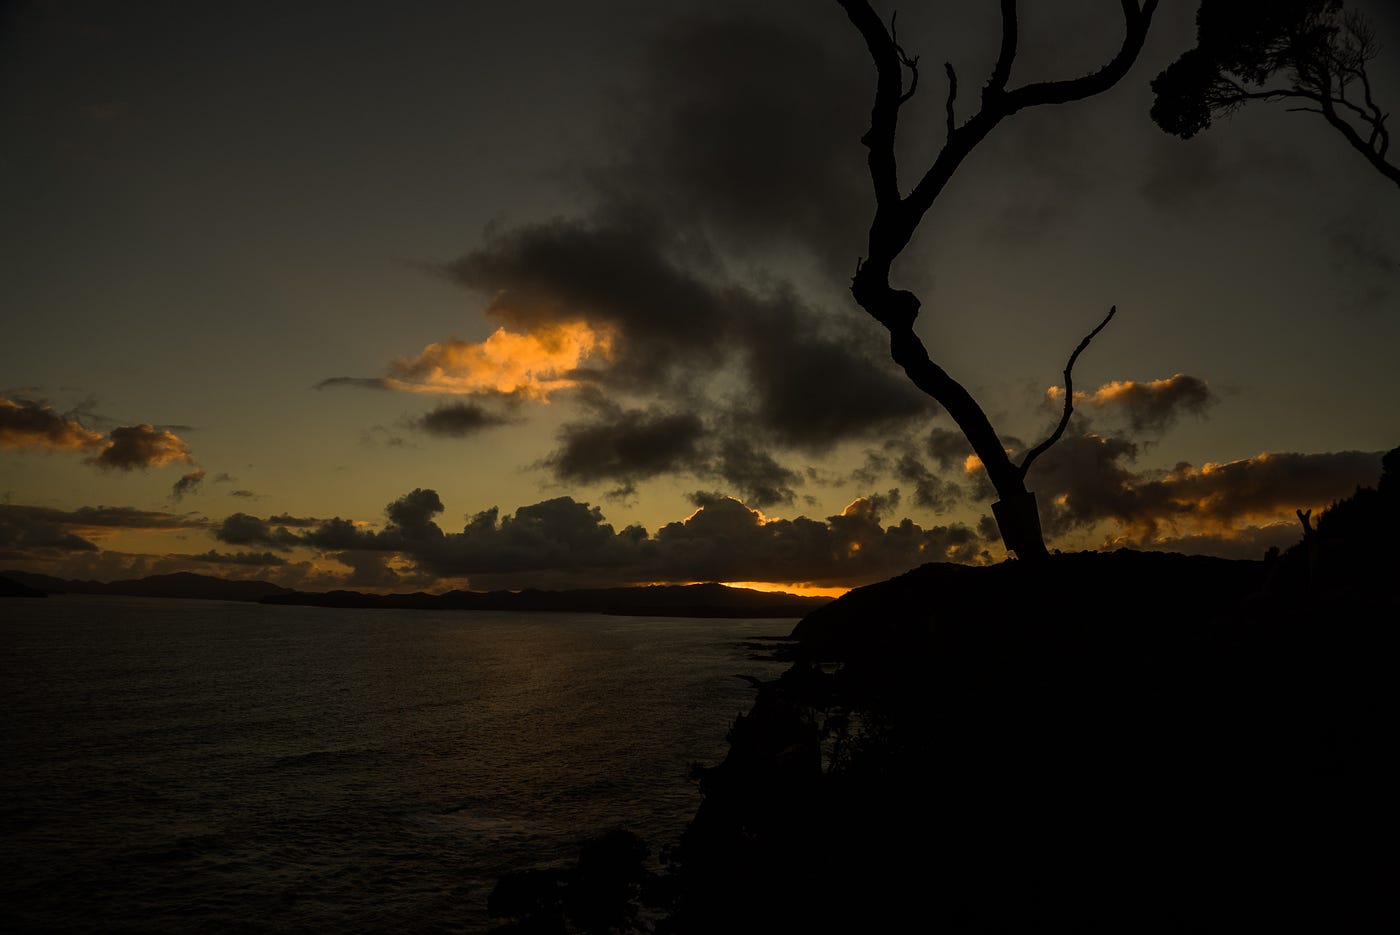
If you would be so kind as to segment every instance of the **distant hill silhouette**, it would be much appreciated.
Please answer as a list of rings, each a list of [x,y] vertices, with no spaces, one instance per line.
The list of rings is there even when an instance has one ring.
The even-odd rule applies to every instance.
[[[47,593],[42,590],[23,584],[8,577],[0,577],[0,597],[46,597]]]
[[[279,593],[290,593],[288,589],[264,581],[234,580],[185,572],[179,572],[111,582],[66,579],[23,571],[5,571],[0,574],[36,590],[53,594],[85,594],[194,599],[208,599],[255,602]]]
[[[323,593],[288,592],[263,599],[267,603],[344,607],[539,612],[581,612],[641,616],[726,617],[800,617],[831,602],[831,598],[798,596],[786,593],[757,591],[711,583],[690,585],[661,585],[599,589],[496,591],[482,592],[452,591],[437,595],[423,593],[382,595],[340,590]]]
[[[458,590],[439,594],[417,593],[384,595],[345,590],[320,593],[296,591],[262,581],[232,580],[190,573],[176,573],[108,583],[67,579],[21,571],[0,572],[0,596],[22,596],[22,592],[5,590],[7,578],[11,587],[27,590],[31,596],[59,593],[223,600],[349,608],[539,612],[577,612],[621,615],[743,618],[798,618],[829,603],[831,599],[731,587],[718,584],[671,585],[554,591],[542,590],[472,592]]]

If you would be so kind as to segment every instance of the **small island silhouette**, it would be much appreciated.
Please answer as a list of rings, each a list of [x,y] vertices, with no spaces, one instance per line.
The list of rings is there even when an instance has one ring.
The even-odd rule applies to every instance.
[[[501,878],[487,905],[501,933],[588,932],[978,932],[1381,931],[1397,925],[1395,767],[1397,622],[1400,618],[1400,452],[1387,453],[1380,482],[1303,521],[1303,540],[1258,562],[1132,551],[1052,555],[1049,562],[972,567],[937,563],[850,593],[804,618],[793,633],[788,671],[759,687],[752,709],[734,722],[724,762],[695,770],[704,799],[679,845],[651,866],[646,843],[621,828],[584,843],[575,867],[526,870]]]

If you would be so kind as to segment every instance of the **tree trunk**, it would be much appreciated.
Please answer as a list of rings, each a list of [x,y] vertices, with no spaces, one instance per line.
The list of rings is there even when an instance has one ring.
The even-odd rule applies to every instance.
[[[858,271],[852,282],[852,292],[858,303],[891,332],[891,355],[917,387],[947,410],[981,461],[1000,500],[992,507],[1004,545],[1022,561],[1035,562],[1048,558],[1034,495],[1026,490],[1022,470],[1013,463],[985,413],[967,389],[931,360],[923,343],[912,328],[921,302],[912,292],[892,289],[882,274],[888,266],[867,264]]]

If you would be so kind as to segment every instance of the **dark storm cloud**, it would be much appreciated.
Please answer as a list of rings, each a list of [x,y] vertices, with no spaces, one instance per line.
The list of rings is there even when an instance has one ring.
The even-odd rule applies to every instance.
[[[40,447],[55,450],[78,450],[103,445],[103,436],[86,428],[77,421],[59,414],[44,404],[26,399],[13,399],[0,397],[0,448]]]
[[[470,578],[474,587],[564,586],[593,586],[669,580],[761,580],[838,585],[864,583],[934,560],[972,560],[980,555],[985,544],[970,528],[958,525],[925,529],[907,520],[885,527],[881,516],[897,503],[897,493],[859,499],[840,514],[826,519],[767,520],[738,501],[715,494],[695,494],[698,510],[685,520],[669,524],[652,536],[636,525],[619,531],[606,521],[600,509],[565,496],[522,507],[504,518],[495,508],[477,513],[457,532],[445,532],[432,520],[443,511],[435,491],[418,489],[389,505],[385,528],[376,531],[342,518],[331,519],[300,537],[303,542],[340,556],[351,555],[357,568],[394,571],[388,564],[359,557],[366,553],[397,553],[414,564],[421,575]]]
[[[931,400],[915,389],[890,361],[864,320],[854,315],[828,325],[824,334],[822,317],[789,293],[777,294],[766,317],[748,320],[752,338],[747,353],[749,377],[755,391],[753,410],[755,421],[779,443],[813,452],[825,451],[836,441],[857,438],[884,437],[902,425],[931,416],[939,410]]]
[[[509,424],[511,420],[474,402],[458,402],[443,404],[412,420],[410,424],[429,434],[441,437],[466,438],[489,428]]]
[[[973,530],[961,525],[925,529],[907,519],[890,526],[881,525],[887,501],[879,497],[857,499],[840,514],[828,517],[825,522],[806,519],[764,521],[761,515],[730,498],[709,499],[691,518],[663,526],[655,536],[657,564],[661,580],[689,577],[700,580],[755,580],[814,583],[833,586],[854,585],[888,577],[929,561],[969,561],[976,558],[985,545]]]
[[[595,396],[591,405],[597,414],[590,420],[565,424],[559,431],[560,446],[543,461],[560,479],[587,483],[603,479],[629,482],[676,470],[694,470],[701,459],[699,445],[705,431],[700,417],[688,412],[669,412],[656,407],[644,410],[628,410]]]
[[[679,250],[675,234],[649,212],[617,212],[589,221],[561,219],[496,233],[481,247],[446,265],[443,272],[460,284],[495,296],[487,312],[510,327],[525,331],[582,319],[617,331],[623,343],[613,369],[654,382],[662,379],[677,361],[700,368],[721,357],[722,344],[744,312],[752,312],[753,298],[741,289],[716,286],[684,268],[675,257]]]
[[[122,507],[84,507],[69,511],[24,505],[0,504],[0,548],[19,550],[79,552],[97,551],[99,547],[90,540],[103,534],[128,530],[178,530],[204,527],[208,523],[202,518]]]
[[[444,506],[435,490],[417,488],[386,506],[385,512],[391,523],[402,531],[405,537],[411,539],[441,538],[441,531],[433,522],[434,517],[444,512]]]
[[[501,233],[445,269],[459,283],[494,295],[487,312],[510,326],[524,331],[583,319],[614,334],[610,357],[587,368],[595,387],[613,392],[663,394],[680,404],[695,402],[696,386],[723,364],[738,364],[749,393],[732,411],[736,426],[761,430],[778,444],[820,452],[847,438],[874,436],[901,422],[930,415],[934,407],[893,369],[875,332],[856,316],[833,317],[807,305],[786,286],[754,291],[711,271],[704,276],[677,261],[674,239],[633,212],[599,222],[557,221]]]
[[[99,547],[90,541],[68,531],[61,520],[56,520],[50,515],[58,512],[5,504],[0,506],[0,548],[15,552],[14,558],[36,551],[96,551]]]
[[[838,10],[831,10],[835,28],[819,33],[808,25],[812,18],[757,6],[737,15],[690,17],[677,21],[651,45],[635,90],[639,92],[623,128],[629,139],[613,172],[598,173],[599,186],[616,201],[644,197],[671,216],[700,225],[713,238],[745,251],[800,244],[834,280],[847,275],[855,257],[862,254],[873,198],[862,170],[867,155],[859,140],[869,121],[870,66],[859,41],[847,34]]]
[[[795,472],[783,466],[770,455],[742,437],[727,438],[720,446],[712,473],[723,479],[734,489],[742,493],[746,501],[760,507],[792,503],[795,496],[793,487],[801,483],[801,477]]]
[[[890,364],[879,328],[852,308],[844,283],[863,246],[872,203],[859,136],[869,119],[869,67],[861,47],[841,30],[818,35],[773,12],[747,11],[742,15],[689,18],[657,39],[636,82],[609,167],[586,173],[590,206],[576,217],[492,229],[479,247],[440,268],[446,277],[491,297],[486,313],[513,333],[529,335],[582,322],[606,339],[606,346],[567,376],[613,397],[619,406],[647,400],[647,415],[631,427],[601,415],[565,426],[559,448],[542,462],[564,481],[618,483],[627,491],[638,479],[672,471],[745,478],[744,494],[762,503],[791,502],[796,476],[775,453],[786,448],[817,456],[850,438],[871,438],[930,415],[935,408]],[[829,278],[818,286],[831,305],[818,308],[791,286],[759,270],[776,254],[800,259]]]
[[[201,469],[196,469],[181,476],[172,486],[172,498],[176,501],[182,499],[184,495],[193,494],[201,485],[205,478],[205,471]]]
[[[110,432],[107,446],[88,462],[104,469],[127,471],[161,466],[171,463],[190,463],[192,459],[188,445],[177,435],[167,429],[158,429],[150,423],[117,427]]]
[[[894,473],[902,483],[913,485],[915,503],[938,513],[946,512],[963,501],[964,497],[963,489],[956,483],[939,476],[932,471],[924,460],[912,452],[904,452],[894,464]]]
[[[335,560],[351,568],[351,573],[345,580],[345,584],[353,587],[388,588],[399,584],[401,579],[398,573],[388,565],[388,558],[384,553],[375,551],[350,551],[334,553]]]
[[[928,456],[936,462],[941,470],[946,471],[955,467],[961,467],[973,452],[970,444],[961,432],[949,429],[933,428],[929,433],[924,443],[924,449]]]
[[[890,438],[878,450],[867,450],[865,463],[853,473],[849,479],[865,485],[873,485],[882,478],[894,478],[907,487],[912,487],[914,503],[937,513],[945,512],[965,501],[969,496],[964,467],[973,449],[960,432],[934,427],[921,442],[907,438]]]
[[[1027,486],[1036,492],[1046,533],[1055,535],[1110,519],[1122,521],[1127,517],[1146,510],[1135,498],[1135,483],[1137,476],[1127,464],[1138,456],[1139,446],[1128,439],[1091,435],[1067,435],[1035,462],[1027,478]]]
[[[242,512],[227,516],[214,532],[215,538],[229,545],[244,546],[263,546],[286,550],[302,543],[297,535],[286,528],[287,524],[274,517],[269,520],[264,520]]]

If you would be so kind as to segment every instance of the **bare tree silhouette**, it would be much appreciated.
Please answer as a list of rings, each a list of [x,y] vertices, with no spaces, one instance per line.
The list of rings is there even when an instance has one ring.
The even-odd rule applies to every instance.
[[[1289,111],[1319,114],[1383,176],[1400,186],[1400,168],[1388,161],[1389,133],[1385,125],[1386,115],[1375,100],[1366,65],[1380,52],[1374,29],[1360,12],[1346,9],[1342,0],[1203,0],[1197,14],[1197,45],[1183,54],[1151,82],[1156,98],[1150,114],[1164,131],[1186,139],[1209,127],[1215,117],[1230,115],[1251,101],[1280,101],[1290,103]]]
[[[1018,46],[1018,17],[1016,0],[1001,0],[1001,39],[999,53],[975,114],[960,124],[956,112],[958,82],[952,63],[944,64],[949,86],[946,102],[946,137],[944,145],[909,193],[900,193],[894,144],[899,113],[918,88],[919,58],[909,56],[896,38],[894,16],[887,27],[867,0],[838,0],[865,41],[878,73],[870,127],[861,139],[869,151],[868,163],[877,204],[869,235],[868,255],[858,263],[850,288],[857,303],[890,331],[892,358],[903,368],[913,383],[947,410],[981,461],[1000,500],[992,507],[1005,545],[1022,560],[1039,561],[1048,556],[1033,495],[1026,487],[1025,477],[1033,462],[1061,437],[1073,411],[1072,367],[1078,356],[1114,315],[1115,309],[1081,341],[1065,367],[1066,390],[1062,418],[1052,434],[1014,463],[980,405],[963,385],[932,360],[914,328],[921,302],[913,293],[890,286],[891,267],[963,160],[1002,120],[1024,109],[1085,99],[1110,89],[1124,76],[1139,55],[1158,0],[1119,0],[1127,31],[1121,47],[1107,64],[1090,74],[1073,79],[1032,83],[1007,89]]]

